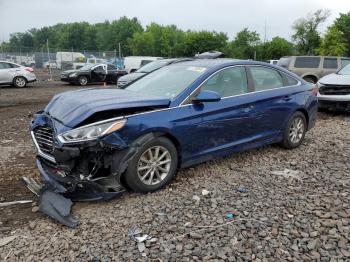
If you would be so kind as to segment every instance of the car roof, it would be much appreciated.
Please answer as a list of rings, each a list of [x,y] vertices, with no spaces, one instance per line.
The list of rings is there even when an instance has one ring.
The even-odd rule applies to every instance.
[[[222,65],[240,65],[238,64],[247,65],[267,65],[271,66],[272,65],[264,62],[255,61],[251,60],[243,60],[228,58],[219,58],[217,59],[195,59],[188,61],[178,62],[171,65],[169,66],[178,65],[191,66],[204,67],[209,69],[212,68]]]

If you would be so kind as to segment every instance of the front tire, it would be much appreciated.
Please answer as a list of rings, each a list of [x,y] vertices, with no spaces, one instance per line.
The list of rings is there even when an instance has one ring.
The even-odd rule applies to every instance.
[[[84,86],[86,86],[88,83],[88,78],[85,76],[81,76],[77,79],[79,80],[77,81],[79,85]]]
[[[172,180],[176,173],[178,161],[177,149],[171,141],[164,137],[158,137],[141,146],[138,151],[129,163],[125,176],[125,181],[131,189],[137,192],[145,193],[155,191],[163,187]]]
[[[284,131],[283,137],[283,141],[281,142],[281,146],[287,149],[292,149],[298,147],[303,142],[306,132],[307,128],[307,124],[305,116],[302,112],[298,111],[297,110],[290,118]]]
[[[27,85],[27,81],[24,77],[20,76],[18,76],[14,78],[13,81],[13,85],[18,88],[23,88]]]

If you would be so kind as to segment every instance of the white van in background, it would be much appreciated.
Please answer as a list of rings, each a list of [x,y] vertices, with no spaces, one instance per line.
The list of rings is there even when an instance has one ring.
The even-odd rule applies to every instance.
[[[60,69],[69,69],[74,68],[74,63],[81,63],[85,64],[86,59],[85,55],[79,52],[57,52],[56,55],[56,60],[57,68]]]
[[[164,59],[160,57],[138,56],[129,56],[124,58],[124,64],[125,70],[129,73],[135,72],[136,70],[150,62],[157,60]]]

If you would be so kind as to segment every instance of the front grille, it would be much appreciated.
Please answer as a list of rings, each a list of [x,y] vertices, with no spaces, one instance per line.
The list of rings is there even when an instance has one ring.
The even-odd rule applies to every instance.
[[[51,128],[47,126],[40,126],[36,128],[35,128],[33,132],[34,132],[35,139],[39,147],[42,152],[50,155],[53,153],[54,149],[54,144],[53,133]]]
[[[119,81],[118,79],[117,86],[118,87],[120,88],[125,86],[126,85],[130,83],[130,81]]]
[[[321,95],[349,95],[350,93],[350,85],[342,85],[344,86],[338,85],[324,85],[326,86],[322,86],[319,91]]]

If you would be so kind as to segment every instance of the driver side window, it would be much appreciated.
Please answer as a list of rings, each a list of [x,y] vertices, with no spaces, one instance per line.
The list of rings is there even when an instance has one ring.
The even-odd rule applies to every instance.
[[[243,94],[248,92],[248,88],[246,72],[244,67],[233,67],[231,68],[225,69],[217,73],[211,77],[202,85],[201,90],[212,91],[217,92],[222,98],[237,95]]]

